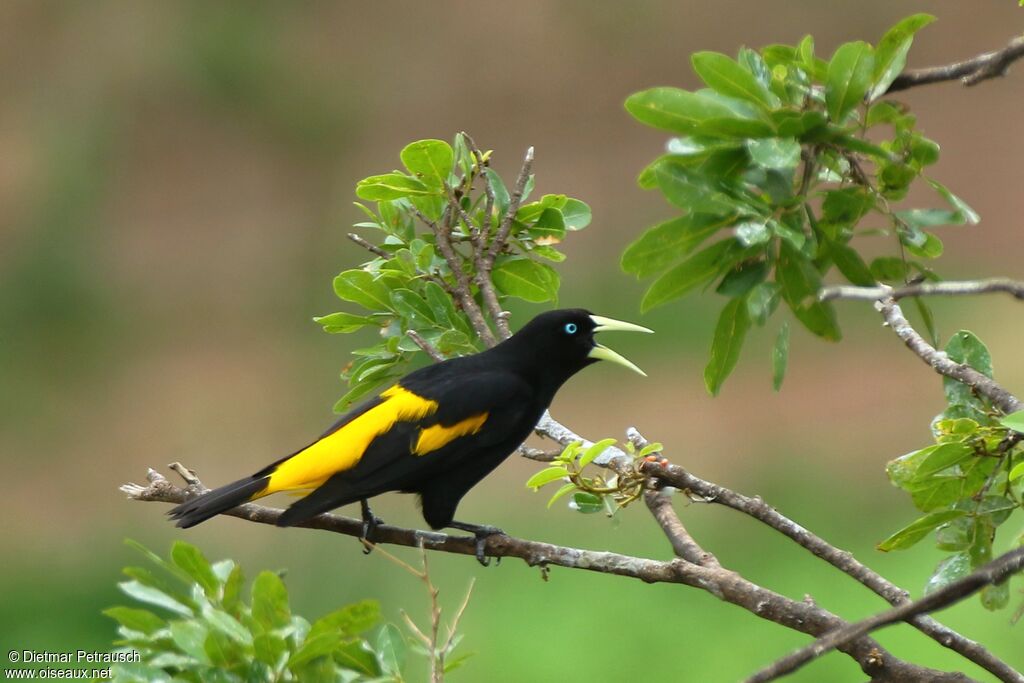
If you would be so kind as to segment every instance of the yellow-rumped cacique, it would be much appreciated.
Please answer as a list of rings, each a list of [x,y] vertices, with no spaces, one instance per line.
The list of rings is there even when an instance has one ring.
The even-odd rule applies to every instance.
[[[357,501],[361,503],[365,536],[371,537],[379,521],[372,513],[366,500],[389,491],[419,494],[424,519],[433,530],[448,527],[473,532],[477,539],[477,557],[483,562],[483,539],[501,531],[494,527],[454,521],[456,507],[465,494],[512,453],[528,437],[562,385],[577,372],[599,360],[612,361],[643,374],[638,367],[618,353],[594,341],[595,333],[607,331],[651,332],[648,328],[591,314],[584,309],[564,309],[540,314],[507,340],[481,353],[449,359],[411,372],[391,386],[343,415],[313,443],[271,464],[252,475],[203,494],[170,510],[179,527],[190,527],[239,505],[277,492],[310,492],[279,515],[278,526],[294,526],[326,511]]]

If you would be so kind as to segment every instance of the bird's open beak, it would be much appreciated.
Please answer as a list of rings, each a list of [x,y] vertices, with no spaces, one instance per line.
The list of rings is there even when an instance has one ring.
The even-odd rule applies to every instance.
[[[629,331],[650,333],[654,331],[638,325],[592,314],[591,319],[595,324],[594,332],[613,331]],[[621,355],[608,347],[595,343],[595,347],[588,352],[588,357],[599,360],[607,360],[633,370],[643,376],[647,376],[639,367]]]

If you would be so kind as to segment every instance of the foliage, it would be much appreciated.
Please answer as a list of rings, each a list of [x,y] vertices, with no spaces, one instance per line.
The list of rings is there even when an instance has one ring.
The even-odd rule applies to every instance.
[[[125,567],[124,572],[130,579],[119,584],[123,593],[144,606],[117,606],[103,612],[119,623],[117,647],[139,651],[142,662],[114,665],[114,681],[221,681],[402,681],[407,643],[399,628],[385,623],[372,638],[369,632],[380,622],[380,608],[376,601],[366,600],[337,609],[312,622],[291,612],[285,583],[277,573],[264,570],[253,580],[245,602],[243,570],[231,560],[210,563],[195,546],[176,540],[167,560],[135,543],[129,542],[161,571],[154,572],[144,567]]]
[[[934,19],[919,13],[896,23],[874,47],[861,41],[843,44],[826,60],[816,56],[811,35],[794,45],[770,45],[758,51],[742,48],[735,59],[713,52],[694,53],[691,65],[707,87],[693,92],[664,86],[629,96],[625,107],[638,121],[673,134],[664,153],[640,172],[639,186],[658,190],[684,214],[650,228],[623,252],[622,269],[639,277],[656,276],[640,304],[646,310],[710,287],[728,299],[719,315],[703,380],[709,392],[716,395],[736,364],[750,325],[765,326],[783,301],[801,325],[818,337],[836,342],[841,336],[835,309],[817,296],[824,280],[832,271],[858,286],[940,279],[928,263],[942,254],[943,246],[934,228],[978,223],[977,213],[925,170],[939,159],[939,145],[922,134],[909,107],[883,96],[903,69],[916,32]],[[943,381],[948,408],[932,423],[936,443],[893,460],[887,469],[892,482],[906,491],[924,515],[879,544],[881,550],[908,548],[935,531],[939,548],[950,552],[928,582],[929,591],[943,586],[991,559],[995,532],[1021,504],[1024,458],[1012,430],[1024,428],[1024,419],[1005,416],[965,385],[948,378]],[[992,377],[991,359],[983,343],[969,331],[954,334],[946,349],[950,357]],[[783,321],[771,351],[774,389],[780,389],[788,362],[789,328]],[[915,184],[927,185],[946,206],[940,208],[898,207]],[[1008,586],[987,587],[980,598],[992,610],[1008,603]],[[939,343],[931,310],[919,297],[913,301],[933,344]],[[892,252],[869,260],[863,254],[879,237],[891,238]]]
[[[664,153],[640,172],[640,187],[659,190],[682,215],[651,227],[622,254],[622,269],[639,277],[657,276],[640,303],[645,311],[710,287],[728,299],[719,316],[704,377],[708,391],[716,395],[735,366],[750,325],[765,326],[782,301],[801,325],[817,336],[834,342],[842,337],[833,305],[817,298],[823,280],[833,269],[856,286],[937,277],[927,262],[942,254],[942,242],[931,229],[979,221],[969,206],[924,171],[939,158],[939,146],[917,130],[916,119],[904,105],[881,97],[903,68],[915,33],[934,19],[921,13],[898,22],[875,47],[861,41],[841,45],[827,61],[816,55],[811,35],[794,45],[770,45],[757,51],[743,47],[735,59],[712,51],[693,54],[691,66],[708,87],[694,91],[661,86],[629,96],[624,106],[638,121],[673,134]],[[943,208],[895,208],[917,182],[927,183],[947,206]],[[788,357],[788,330],[780,330],[773,352],[773,387],[780,388]],[[867,237],[892,236],[892,254],[868,261],[863,253]],[[930,311],[918,300],[919,309],[934,337]]]
[[[892,483],[909,493],[915,506],[926,514],[893,534],[877,546],[884,551],[909,548],[935,531],[936,547],[951,554],[939,563],[927,585],[929,591],[940,588],[991,560],[996,530],[1020,507],[1024,491],[1024,452],[1016,443],[1024,432],[1024,411],[1001,417],[995,408],[964,384],[945,377],[944,386],[948,408],[933,421],[932,429],[936,444],[906,454],[890,462],[886,469]],[[971,332],[962,329],[952,337],[944,350],[952,360],[969,365],[989,377],[993,376],[991,357],[985,345]],[[1003,608],[1009,602],[1009,584],[983,588],[981,595],[982,604],[989,609]]]
[[[541,487],[556,481],[562,481],[563,485],[550,497],[547,504],[549,508],[558,500],[568,494],[573,493],[570,508],[585,514],[604,512],[610,517],[640,497],[644,491],[645,480],[638,467],[641,460],[654,458],[654,454],[662,451],[662,444],[652,443],[637,451],[631,442],[624,445],[624,452],[633,457],[633,468],[614,473],[604,469],[583,471],[590,465],[597,464],[607,449],[616,445],[616,439],[607,438],[585,447],[582,442],[572,442],[545,468],[534,474],[526,483],[526,487],[538,492]]]
[[[479,351],[481,341],[468,314],[467,305],[483,306],[478,277],[489,277],[497,291],[499,303],[512,296],[535,304],[556,301],[561,278],[547,262],[562,262],[566,256],[555,247],[571,232],[585,228],[591,220],[591,209],[582,201],[559,194],[548,194],[527,203],[535,182],[532,174],[527,178],[520,198],[489,165],[491,153],[478,151],[466,134],[458,134],[452,145],[440,140],[420,140],[407,145],[399,154],[405,169],[368,177],[356,183],[356,195],[372,205],[356,204],[368,219],[354,226],[379,231],[384,239],[371,247],[378,255],[358,268],[343,271],[333,281],[338,298],[366,309],[364,314],[340,312],[315,318],[328,333],[350,333],[367,326],[379,328],[382,341],[354,352],[357,359],[343,371],[350,388],[334,408],[339,411],[387,381],[403,375],[420,348],[410,332],[415,333],[447,357]],[[467,304],[454,290],[464,284],[474,299]],[[507,221],[507,237],[499,232]]]

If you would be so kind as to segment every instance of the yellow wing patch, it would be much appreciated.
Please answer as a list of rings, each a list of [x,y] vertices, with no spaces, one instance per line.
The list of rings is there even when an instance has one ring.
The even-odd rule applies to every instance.
[[[435,412],[438,407],[437,402],[419,396],[396,384],[380,394],[384,401],[280,464],[271,475],[267,487],[253,498],[281,491],[314,489],[324,483],[330,476],[354,467],[359,461],[374,438],[385,433],[397,422],[418,420]]]
[[[437,424],[422,430],[421,431],[413,451],[413,455],[423,455],[437,450],[459,437],[478,433],[489,416],[486,412],[468,418],[449,426]]]

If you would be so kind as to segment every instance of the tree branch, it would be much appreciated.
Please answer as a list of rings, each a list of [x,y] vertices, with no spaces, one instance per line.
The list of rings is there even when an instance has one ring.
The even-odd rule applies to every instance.
[[[799,631],[817,636],[848,626],[848,622],[811,603],[795,601],[748,581],[736,573],[713,565],[703,566],[680,559],[667,562],[609,552],[579,549],[493,534],[486,539],[486,554],[495,557],[518,557],[534,567],[553,565],[634,578],[650,583],[661,582],[681,584],[702,589],[725,601],[741,607],[760,617]],[[896,681],[971,681],[963,674],[942,672],[902,661],[889,653],[870,637],[865,636],[841,644],[838,648],[855,659],[863,671],[877,680]],[[377,543],[388,543],[467,555],[475,555],[475,538],[380,525],[375,531]],[[187,488],[178,488],[154,470],[149,470],[147,487],[128,483],[120,488],[133,500],[181,503],[207,490],[193,473],[176,463],[172,468],[186,479]],[[299,526],[359,537],[363,531],[361,521],[330,514],[320,514]],[[283,510],[248,503],[222,514],[264,524],[275,524]]]
[[[839,299],[869,301],[875,301],[889,297],[897,300],[908,297],[921,296],[953,296],[974,295],[999,292],[1007,293],[1018,299],[1024,300],[1024,283],[1006,278],[993,278],[989,279],[965,281],[927,282],[914,284],[893,288],[883,285],[875,287],[841,286],[824,287],[819,294],[819,300],[826,301]]]
[[[971,574],[919,599],[836,630],[781,659],[747,679],[747,683],[766,683],[794,670],[834,648],[841,646],[880,628],[915,616],[947,607],[971,595],[986,586],[1001,583],[1024,568],[1024,547],[1018,547],[983,566]]]
[[[888,89],[886,94],[933,83],[960,79],[964,86],[972,86],[989,79],[1004,76],[1012,63],[1024,56],[1024,36],[1019,36],[1010,40],[1006,47],[994,52],[984,53],[969,59],[947,65],[909,70],[905,71],[895,79]]]
[[[974,391],[988,399],[998,408],[1006,414],[1021,410],[1024,406],[1016,397],[990,378],[967,365],[954,362],[943,352],[937,350],[928,343],[907,321],[895,299],[889,297],[875,302],[875,307],[882,315],[888,325],[899,338],[903,340],[907,347],[938,373],[971,387]]]

